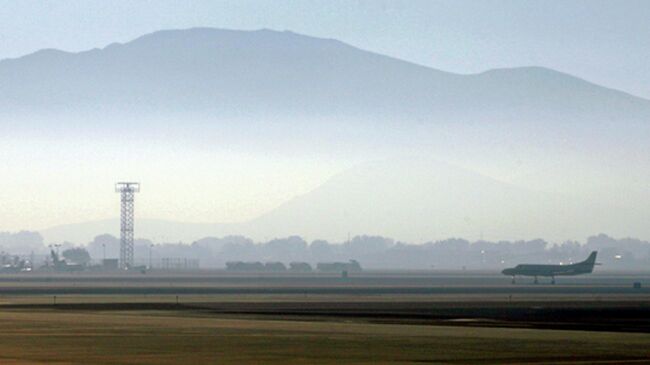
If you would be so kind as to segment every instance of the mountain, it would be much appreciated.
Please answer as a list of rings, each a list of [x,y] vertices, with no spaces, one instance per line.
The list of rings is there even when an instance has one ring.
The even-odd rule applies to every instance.
[[[337,238],[342,241],[347,234],[376,234],[416,242],[454,237],[501,239],[526,239],[543,238],[555,240],[586,237],[598,230],[644,235],[650,234],[642,218],[626,220],[620,218],[631,216],[626,209],[558,194],[533,191],[495,180],[477,173],[434,160],[392,160],[363,164],[334,177],[318,188],[285,204],[246,224],[244,233],[258,237],[262,235],[272,237],[286,235],[293,232],[312,238]]]
[[[243,31],[197,28],[195,29],[161,31],[146,35],[125,44],[112,44],[104,48],[75,53],[52,50],[44,50],[19,58],[0,61],[0,106],[4,113],[62,112],[74,113],[91,111],[100,114],[182,113],[226,116],[297,115],[374,118],[397,118],[421,122],[453,123],[476,120],[483,121],[516,120],[521,123],[546,117],[548,122],[581,120],[590,124],[616,122],[645,121],[650,115],[650,101],[601,87],[563,73],[538,67],[495,70],[473,75],[453,74],[365,51],[335,40],[310,37],[293,33],[267,30]]]
[[[20,58],[0,60],[0,163],[11,171],[2,183],[3,204],[14,209],[0,217],[1,222],[56,221],[50,217],[85,217],[85,211],[98,218],[112,215],[109,197],[96,192],[124,177],[144,182],[157,195],[148,216],[166,218],[166,223],[141,221],[140,233],[191,241],[204,235],[245,234],[258,238],[302,233],[309,238],[344,238],[348,232],[378,234],[414,241],[455,236],[503,238],[536,237],[566,239],[602,232],[625,236],[650,237],[637,221],[650,218],[648,180],[650,176],[650,101],[540,66],[503,69],[468,75],[450,73],[355,48],[339,41],[270,30],[244,31],[199,28],[153,32],[127,43],[76,53],[47,49]],[[318,185],[314,181],[364,161],[397,159],[412,154],[415,159],[381,167],[361,167],[343,174],[263,215],[256,202],[287,200],[287,190],[304,192]],[[46,238],[87,241],[94,233],[117,232],[117,224],[107,222],[46,231]],[[220,221],[210,215],[215,211],[260,217],[237,225],[200,225],[173,223],[180,215],[196,221]],[[430,157],[450,164],[422,163]],[[30,222],[27,229],[47,224]]]
[[[605,205],[561,195],[527,190],[434,160],[392,160],[366,163],[348,170],[334,177],[309,193],[297,197],[251,221],[234,224],[197,224],[145,219],[137,219],[137,237],[171,242],[180,241],[190,242],[208,236],[243,235],[260,240],[299,235],[309,239],[326,239],[337,242],[345,241],[348,233],[355,235],[369,234],[385,236],[416,243],[453,237],[476,239],[480,237],[496,240],[509,240],[541,238],[560,241],[568,238],[581,239],[601,230],[617,234],[650,235],[643,217],[631,220],[621,218],[631,216],[625,208]],[[116,219],[55,227],[41,232],[48,241],[88,242],[97,235],[104,233],[119,235],[119,221]]]

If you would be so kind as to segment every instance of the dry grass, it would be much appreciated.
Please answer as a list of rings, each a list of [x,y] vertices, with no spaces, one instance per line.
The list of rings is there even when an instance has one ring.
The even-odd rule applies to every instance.
[[[308,321],[268,320],[240,318],[230,319],[185,312],[76,312],[49,310],[35,311],[14,311],[2,310],[0,316],[0,364],[37,364],[42,363],[75,364],[297,364],[482,363],[578,363],[644,361],[650,358],[650,334],[604,333],[522,329],[457,327]]]

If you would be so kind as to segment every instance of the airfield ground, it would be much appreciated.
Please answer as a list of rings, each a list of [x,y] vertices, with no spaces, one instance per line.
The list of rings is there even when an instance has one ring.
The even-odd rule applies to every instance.
[[[35,275],[0,276],[0,364],[177,364],[275,364],[484,363],[584,364],[589,363],[650,363],[650,292],[643,287],[650,278],[632,273],[572,278],[554,285],[509,284],[508,277],[462,274],[415,274],[375,273],[344,279],[333,276],[269,276],[204,273],[200,275],[59,275],[47,277]],[[633,289],[632,282],[644,283],[641,289]]]

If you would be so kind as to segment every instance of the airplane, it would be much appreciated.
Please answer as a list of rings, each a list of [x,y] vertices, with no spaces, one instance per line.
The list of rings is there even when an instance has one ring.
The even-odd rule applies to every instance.
[[[585,261],[569,265],[553,265],[531,264],[520,264],[513,268],[503,269],[502,274],[512,276],[512,283],[515,284],[515,278],[517,275],[524,276],[535,276],[534,284],[538,284],[538,276],[551,277],[552,279],[551,283],[555,285],[555,276],[570,276],[574,275],[587,274],[592,272],[596,262],[597,251],[593,251]]]

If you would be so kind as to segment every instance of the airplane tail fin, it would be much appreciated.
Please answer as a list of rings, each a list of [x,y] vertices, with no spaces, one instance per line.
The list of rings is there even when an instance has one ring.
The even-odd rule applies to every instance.
[[[590,273],[592,270],[596,263],[597,251],[593,251],[586,260],[582,262],[582,264],[588,267]]]

